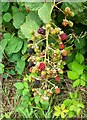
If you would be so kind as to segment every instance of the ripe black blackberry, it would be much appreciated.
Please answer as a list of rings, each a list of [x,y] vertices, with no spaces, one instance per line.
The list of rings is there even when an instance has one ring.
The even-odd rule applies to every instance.
[[[38,33],[44,35],[45,35],[45,29],[41,27],[38,29]]]
[[[32,53],[34,53],[34,49],[33,48],[29,48],[28,51],[28,52],[31,56]]]
[[[34,41],[30,40],[29,39],[28,44],[33,44],[33,42]]]
[[[31,61],[29,63],[29,68],[33,67],[34,66],[36,65]]]
[[[40,80],[35,80],[34,83],[34,87],[37,88],[40,86]]]
[[[68,56],[63,56],[62,60],[64,60],[64,61],[68,60]]]

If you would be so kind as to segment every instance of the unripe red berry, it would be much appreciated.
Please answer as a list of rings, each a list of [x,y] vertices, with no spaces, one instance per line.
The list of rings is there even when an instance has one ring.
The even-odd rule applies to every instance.
[[[56,82],[60,82],[60,76],[57,75],[55,78]]]
[[[58,95],[60,92],[60,88],[56,87],[55,86],[55,91]]]
[[[39,68],[41,70],[43,70],[45,67],[45,63],[40,63]]]
[[[66,33],[62,33],[60,36],[62,41],[64,41],[68,38],[67,37]]]
[[[60,51],[61,49],[62,51],[65,47],[63,43],[59,44]]]

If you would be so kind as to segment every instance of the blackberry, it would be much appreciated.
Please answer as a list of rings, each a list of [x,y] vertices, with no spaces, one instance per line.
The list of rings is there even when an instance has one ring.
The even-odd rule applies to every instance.
[[[40,86],[40,80],[35,80],[34,83],[34,87],[36,87],[36,88]]]
[[[29,63],[29,68],[33,67],[34,66],[36,65],[31,61]]]
[[[45,34],[45,28],[44,30],[41,26],[38,30],[38,34],[46,35]]]
[[[31,56],[32,53],[34,53],[34,49],[33,48],[29,48],[28,51],[28,52]]]
[[[29,39],[28,44],[33,44],[33,42],[34,41],[30,40]]]
[[[62,60],[66,61],[68,58],[68,56],[63,56]]]

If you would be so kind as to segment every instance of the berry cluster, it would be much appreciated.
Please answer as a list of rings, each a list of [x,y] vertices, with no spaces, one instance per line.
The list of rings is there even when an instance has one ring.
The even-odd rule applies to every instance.
[[[29,65],[28,66],[31,79],[31,81],[33,85],[32,91],[34,92],[34,95],[38,95],[44,100],[48,100],[51,95],[55,92],[57,94],[61,93],[60,92],[59,84],[61,81],[61,77],[63,73],[63,69],[65,64],[66,64],[66,60],[68,59],[68,52],[67,52],[65,43],[66,43],[68,38],[67,34],[62,31],[61,28],[58,27],[50,24],[46,24],[46,27],[40,27],[37,32],[38,33],[34,33],[33,36],[32,40],[28,40],[28,53],[29,57],[28,58]],[[50,39],[54,39],[52,40],[55,41],[55,44],[52,42],[49,43]],[[41,92],[42,91],[44,92]]]

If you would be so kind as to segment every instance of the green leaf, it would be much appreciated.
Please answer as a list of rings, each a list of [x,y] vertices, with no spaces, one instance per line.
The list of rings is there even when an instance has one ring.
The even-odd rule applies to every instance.
[[[84,60],[84,58],[82,54],[78,53],[77,53],[75,57],[76,61],[80,63],[81,64]]]
[[[1,43],[2,51],[3,53],[4,51],[6,46],[8,42],[7,43],[7,39],[2,39]]]
[[[24,40],[24,44],[22,50],[22,54],[25,54],[26,53],[28,44],[26,40]]]
[[[62,111],[61,116],[61,118],[65,118],[65,115]]]
[[[77,112],[77,115],[80,115],[81,111],[81,108],[78,108],[76,112]]]
[[[67,99],[66,100],[65,99],[63,103],[66,107],[69,106],[70,102],[71,104],[71,99]]]
[[[63,2],[62,7],[63,11],[66,7],[68,7],[72,10],[70,11],[73,11],[75,15],[77,15],[81,13],[82,11],[83,13],[84,7],[84,6],[82,2]]]
[[[72,100],[73,96],[73,93],[70,92],[70,97]]]
[[[85,45],[86,41],[86,38],[84,37],[82,38],[76,39],[74,42],[77,49],[83,49],[81,48],[85,47],[86,43]]]
[[[79,74],[80,76],[83,72],[84,68],[82,65],[75,61],[73,61],[72,64],[72,71],[73,71]]]
[[[20,90],[24,88],[24,86],[22,82],[18,82],[13,85],[17,88],[16,89]]]
[[[7,46],[5,50],[6,53],[8,54],[17,53],[22,47],[23,42],[20,38],[12,37],[10,41],[9,41]]]
[[[13,24],[16,29],[20,28],[20,26],[24,23],[26,16],[24,12],[18,10],[18,11],[13,13]]]
[[[81,75],[80,79],[85,80],[83,81],[87,82],[87,75],[85,73]]]
[[[65,109],[65,105],[63,104],[61,104],[61,109],[64,110]]]
[[[71,105],[69,109],[71,111],[73,111],[77,108],[73,105]]]
[[[74,115],[74,111],[69,111],[68,116],[69,114],[69,118],[72,118]]]
[[[26,9],[27,8],[31,9],[29,10],[32,11],[36,11],[42,7],[43,3],[39,2],[25,2]]]
[[[68,78],[72,79],[70,80],[74,80],[78,78],[79,78],[79,74],[73,71],[68,71],[67,74],[68,74]]]
[[[78,107],[84,108],[84,104],[81,102],[77,104],[77,108]]]
[[[21,31],[25,37],[26,38],[27,38],[31,39],[32,37],[31,33],[29,32],[33,31],[37,32],[37,31],[41,24],[42,23],[37,13],[35,12],[30,12],[26,17],[26,21],[21,27]]]
[[[85,81],[84,81],[80,79],[80,85],[85,86]]]
[[[4,64],[0,63],[0,74],[3,74],[4,72],[4,66],[5,68]]]
[[[24,89],[22,93],[24,97],[26,95],[28,95],[26,94],[30,91],[28,89]]]
[[[44,3],[44,5],[38,10],[38,14],[41,19],[44,23],[47,23],[51,21],[51,13],[52,3],[50,2],[46,2],[48,3]]]
[[[40,97],[39,96],[35,96],[35,103],[38,104],[40,100]]]
[[[6,13],[3,15],[3,19],[5,22],[9,22],[12,18],[11,14],[10,13]]]
[[[17,66],[16,64],[15,69],[19,74],[23,74],[22,73],[25,67],[25,61],[24,61],[20,59],[21,60],[17,61]]]
[[[77,87],[80,83],[80,79],[78,79],[73,83],[73,87]]]
[[[9,2],[2,2],[2,12],[7,12],[9,8],[10,4]],[[0,4],[1,4],[1,3],[0,2]]]

